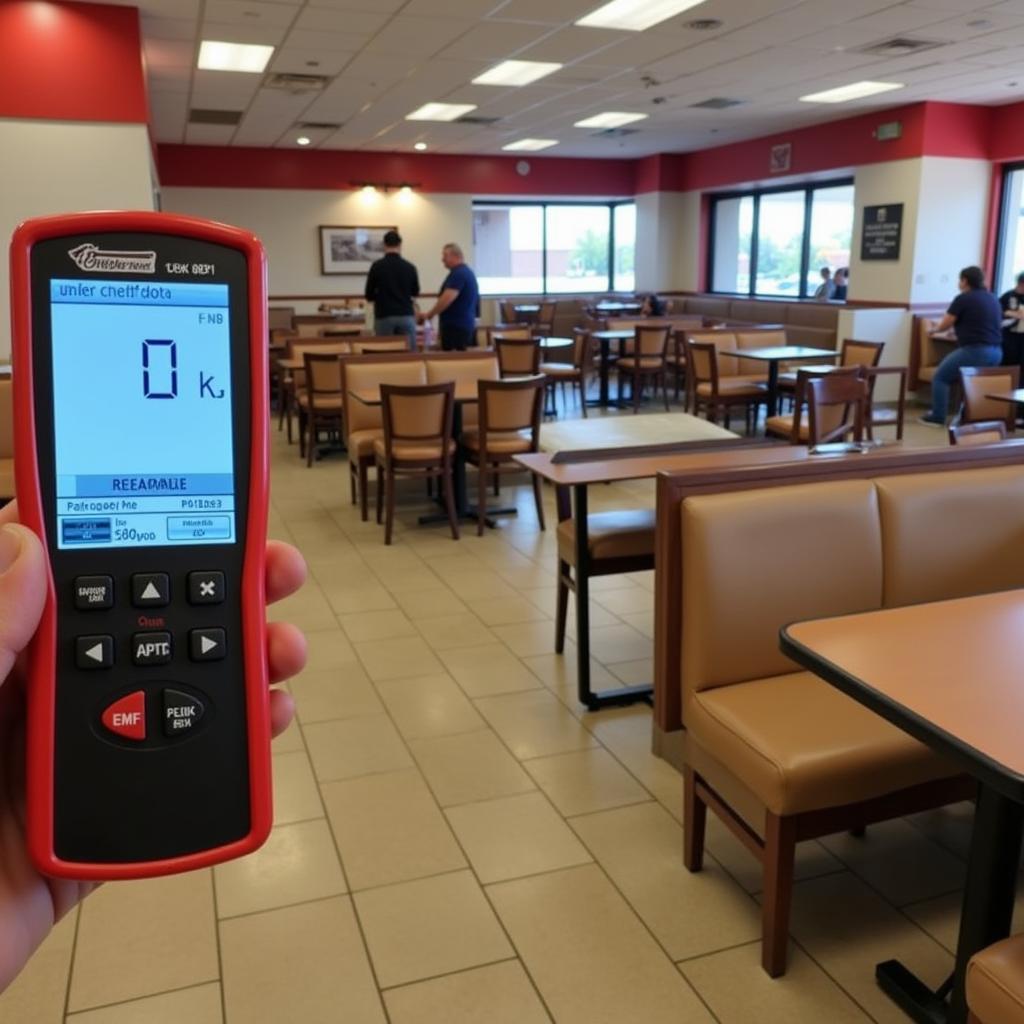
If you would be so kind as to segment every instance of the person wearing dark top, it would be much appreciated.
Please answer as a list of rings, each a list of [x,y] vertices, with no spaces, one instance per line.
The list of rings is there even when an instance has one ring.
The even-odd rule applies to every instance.
[[[833,280],[834,287],[832,297],[833,301],[847,301],[849,269],[843,268],[836,271]]]
[[[1024,273],[1018,275],[1015,288],[1004,293],[999,299],[1004,322],[1002,342],[1003,346],[1003,356],[1002,365],[1012,366],[1024,364]]]
[[[920,418],[920,422],[935,426],[944,426],[947,417],[950,386],[959,379],[959,372],[962,367],[997,366],[1002,360],[1002,312],[999,301],[986,287],[983,270],[975,265],[961,270],[959,282],[960,293],[953,301],[934,333],[940,333],[952,327],[955,331],[958,347],[941,361],[936,369],[932,383],[932,408],[930,414]]]
[[[400,255],[402,239],[397,231],[390,230],[383,236],[385,255],[371,265],[366,281],[365,296],[367,300],[374,303],[375,319],[375,334],[379,336],[406,335],[409,341],[410,350],[416,350],[416,323],[414,301],[421,291],[416,267]]]
[[[644,297],[640,313],[642,317],[662,317],[665,313],[665,305],[664,300],[660,299],[656,294],[650,293]]]
[[[474,344],[479,293],[478,283],[473,270],[465,263],[462,249],[456,243],[449,243],[442,249],[442,262],[449,272],[443,284],[437,301],[430,311],[418,315],[419,323],[439,315],[441,348],[446,351],[455,350],[462,351]]]

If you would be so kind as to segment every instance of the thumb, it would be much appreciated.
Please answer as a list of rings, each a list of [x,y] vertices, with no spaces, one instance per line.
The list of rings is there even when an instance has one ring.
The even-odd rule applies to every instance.
[[[20,524],[8,523],[0,528],[0,684],[7,676],[13,667],[17,656],[29,642],[39,623],[46,600],[48,576],[44,552],[40,541],[32,531]]]

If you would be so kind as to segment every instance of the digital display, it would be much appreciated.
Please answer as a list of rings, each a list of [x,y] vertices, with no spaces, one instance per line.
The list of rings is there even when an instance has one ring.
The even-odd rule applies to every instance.
[[[234,543],[236,539],[229,308],[228,285],[173,282],[51,279],[50,285],[55,443],[57,545],[63,549]]]

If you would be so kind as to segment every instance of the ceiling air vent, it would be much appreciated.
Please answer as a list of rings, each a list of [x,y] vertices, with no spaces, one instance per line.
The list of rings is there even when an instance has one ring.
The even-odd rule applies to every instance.
[[[498,123],[501,119],[498,117],[491,117],[467,115],[456,119],[456,123],[466,124],[480,126],[489,126]]]
[[[703,101],[689,105],[692,109],[722,110],[737,106],[742,105],[747,101],[725,97],[713,97]]]
[[[297,129],[308,131],[313,131],[334,132],[340,130],[342,126],[340,123],[322,122],[313,122],[305,121],[300,122],[296,125]]]
[[[918,39],[907,37],[895,37],[858,48],[851,48],[850,52],[867,54],[875,56],[895,58],[909,55],[940,47],[947,44],[941,41]]]
[[[243,111],[235,111],[193,108],[189,113],[189,123],[194,124],[229,126],[237,126],[240,122],[243,115]]]
[[[599,138],[618,138],[638,133],[640,129],[632,128],[619,127],[615,128],[609,128],[590,134],[594,137]]]
[[[695,19],[685,22],[683,27],[696,31],[710,31],[722,27],[723,23],[720,19],[710,18],[705,18],[701,19]]]
[[[321,91],[326,87],[330,80],[328,76],[311,74],[289,73],[275,73],[269,75],[265,83],[265,87],[288,92],[297,95]]]

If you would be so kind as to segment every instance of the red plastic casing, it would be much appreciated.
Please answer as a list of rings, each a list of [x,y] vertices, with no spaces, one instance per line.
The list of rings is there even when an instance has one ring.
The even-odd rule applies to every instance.
[[[260,240],[242,229],[200,219],[145,211],[98,211],[34,219],[22,223],[13,234],[10,253],[16,496],[19,520],[37,534],[45,549],[47,545],[36,450],[32,348],[31,250],[36,243],[50,238],[96,232],[140,232],[189,237],[240,250],[247,258],[248,270],[252,422],[249,502],[242,579],[242,643],[246,693],[251,815],[249,834],[235,842],[184,856],[137,863],[83,863],[66,861],[55,855],[53,817],[56,649],[56,595],[51,573],[43,617],[27,652],[27,835],[30,854],[38,870],[47,876],[94,881],[143,878],[193,870],[247,854],[264,844],[272,825],[269,691],[266,636],[265,560],[269,480],[268,441],[266,257]]]

